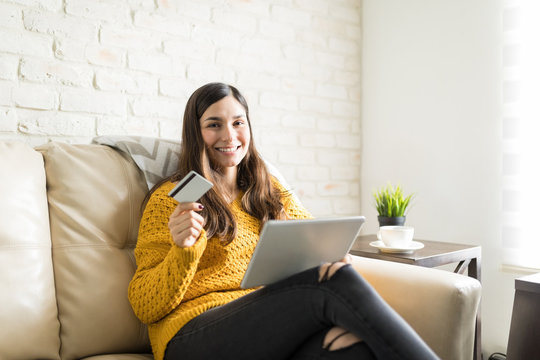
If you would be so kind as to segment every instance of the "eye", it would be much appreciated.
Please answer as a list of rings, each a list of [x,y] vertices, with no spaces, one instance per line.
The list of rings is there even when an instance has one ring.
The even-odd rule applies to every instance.
[[[207,124],[207,126],[205,127],[210,128],[217,128],[221,125],[219,123],[215,122],[216,123],[211,123]]]
[[[234,123],[235,126],[240,126],[245,124],[245,121],[243,120],[236,120]]]

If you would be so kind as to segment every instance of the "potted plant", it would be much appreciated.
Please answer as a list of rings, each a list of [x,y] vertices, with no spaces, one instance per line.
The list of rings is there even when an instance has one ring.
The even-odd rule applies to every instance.
[[[387,186],[373,192],[373,195],[375,199],[375,205],[378,215],[379,226],[396,225],[404,225],[406,217],[405,213],[411,201],[413,194],[405,196],[402,189],[399,185],[394,188],[390,183]]]

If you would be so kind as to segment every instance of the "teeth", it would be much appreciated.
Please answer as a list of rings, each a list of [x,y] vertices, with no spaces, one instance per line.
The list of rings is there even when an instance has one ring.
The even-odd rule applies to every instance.
[[[234,147],[236,148],[219,148],[217,149],[221,152],[233,152],[238,148]]]

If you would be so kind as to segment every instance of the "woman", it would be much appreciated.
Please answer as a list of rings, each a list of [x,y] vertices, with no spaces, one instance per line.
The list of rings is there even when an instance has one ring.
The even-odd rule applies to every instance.
[[[138,268],[129,286],[129,299],[136,314],[148,327],[155,359],[273,359],[433,359],[437,358],[412,329],[401,319],[347,263],[347,259],[308,270],[287,279],[259,289],[240,289],[240,284],[256,244],[262,224],[270,219],[298,219],[312,217],[268,172],[253,143],[247,103],[237,89],[226,84],[210,83],[196,90],[188,101],[184,115],[181,154],[178,172],[152,189],[141,220],[138,243],[135,252]],[[214,187],[196,203],[179,203],[167,195],[176,182],[193,169],[214,183]]]

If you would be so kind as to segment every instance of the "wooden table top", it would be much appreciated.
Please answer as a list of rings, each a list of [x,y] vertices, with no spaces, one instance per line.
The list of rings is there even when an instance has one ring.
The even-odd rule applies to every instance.
[[[475,259],[479,260],[481,256],[481,247],[476,245],[459,244],[417,239],[413,240],[424,244],[424,248],[408,253],[388,253],[380,251],[379,249],[370,245],[371,242],[378,240],[376,235],[362,235],[357,238],[350,252],[351,254],[361,256],[390,261],[405,263],[428,267],[434,267],[448,264],[470,259]]]

